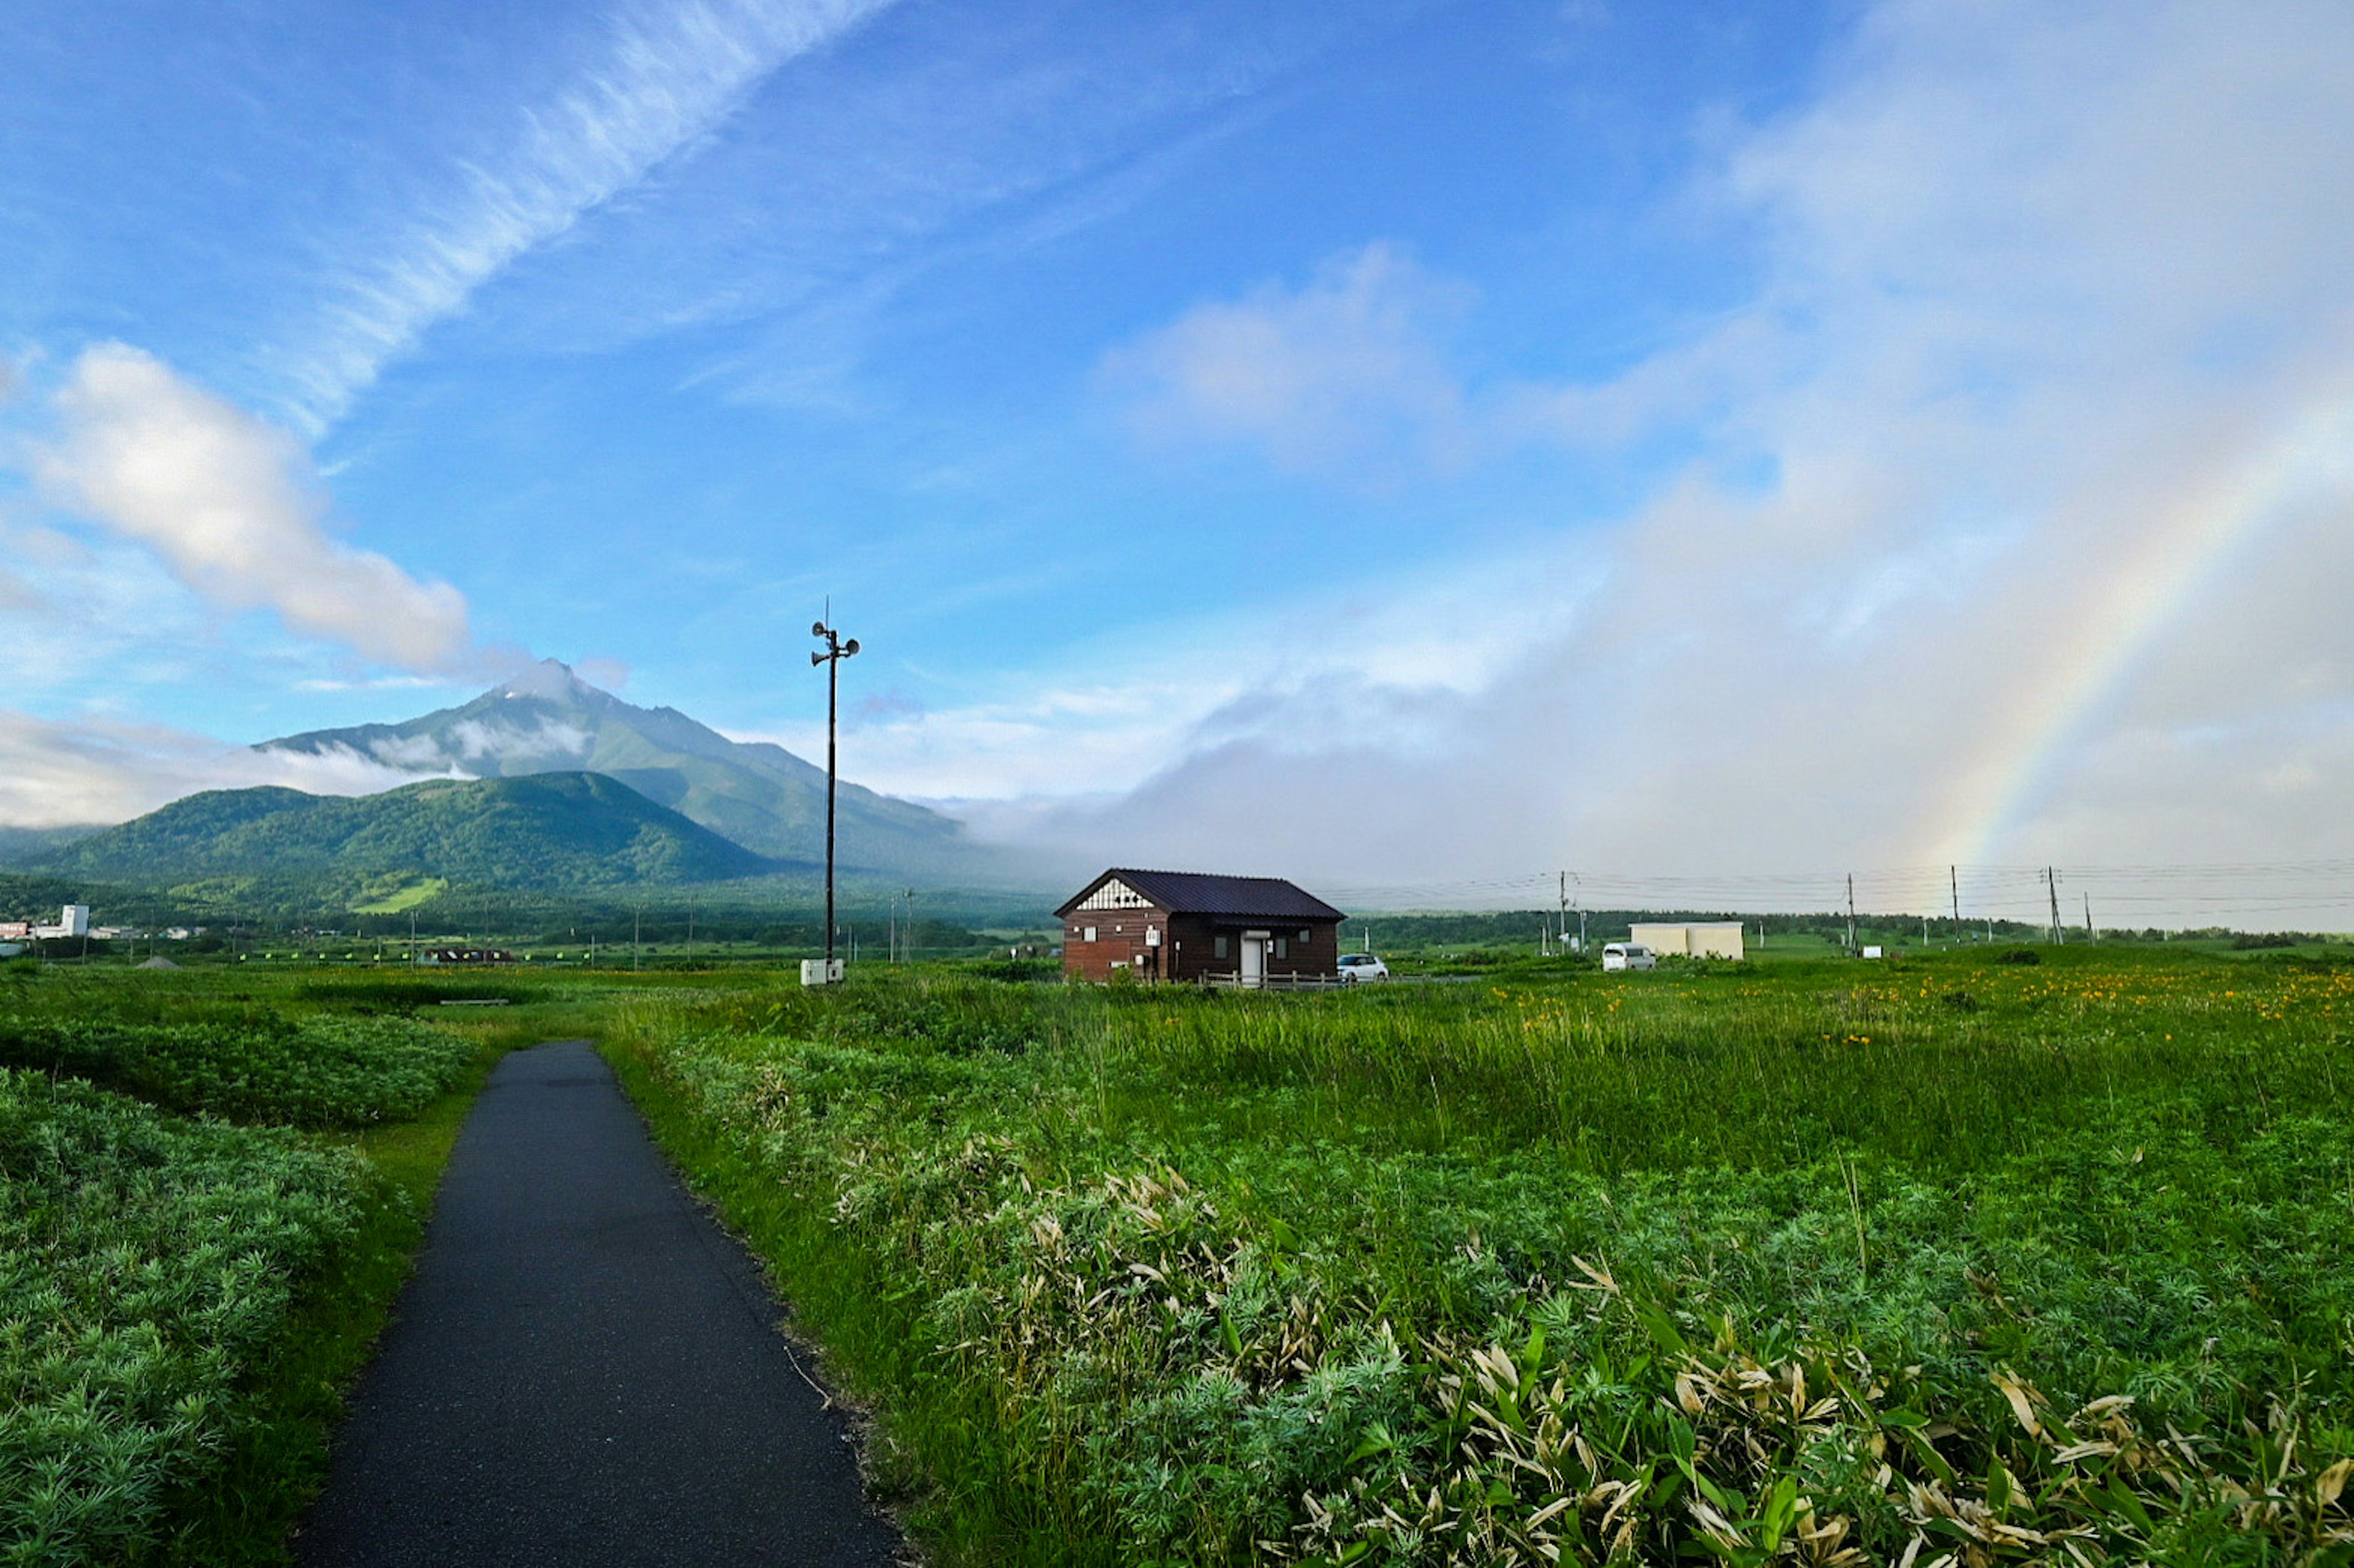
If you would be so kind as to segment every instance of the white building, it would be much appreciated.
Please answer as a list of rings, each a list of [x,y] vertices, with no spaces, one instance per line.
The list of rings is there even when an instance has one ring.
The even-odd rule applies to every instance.
[[[1630,940],[1649,948],[1655,954],[1739,959],[1744,958],[1744,926],[1738,922],[1636,924],[1630,927]]]
[[[36,927],[33,935],[45,939],[90,936],[90,907],[82,905],[62,906],[60,921],[55,926],[46,925]]]

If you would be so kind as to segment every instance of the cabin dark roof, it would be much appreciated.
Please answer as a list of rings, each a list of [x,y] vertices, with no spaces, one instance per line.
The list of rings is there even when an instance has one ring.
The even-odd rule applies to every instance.
[[[1097,876],[1057,910],[1066,916],[1107,880],[1116,877],[1169,913],[1276,920],[1342,920],[1345,914],[1285,879],[1119,868],[1114,868]]]

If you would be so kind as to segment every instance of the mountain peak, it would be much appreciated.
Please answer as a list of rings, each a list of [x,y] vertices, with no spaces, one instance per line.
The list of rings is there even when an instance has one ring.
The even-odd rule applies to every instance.
[[[348,752],[408,774],[486,779],[573,771],[602,775],[761,856],[806,862],[822,857],[826,818],[825,771],[772,744],[736,742],[673,708],[641,708],[581,679],[558,659],[528,663],[464,705],[398,722],[310,732],[262,742],[260,749],[323,754]],[[844,780],[838,799],[843,863],[897,874],[977,875],[1002,881],[996,853],[962,843],[959,823],[921,806],[880,796]]]
[[[487,698],[537,698],[564,703],[577,703],[588,698],[610,694],[581,680],[568,665],[554,658],[546,658],[518,670],[482,694]]]

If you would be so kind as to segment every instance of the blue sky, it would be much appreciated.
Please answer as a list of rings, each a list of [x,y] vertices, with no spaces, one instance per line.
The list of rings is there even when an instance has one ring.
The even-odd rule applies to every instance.
[[[1373,886],[1433,887],[1566,864],[1765,874],[1795,866],[2338,856],[2354,656],[2312,584],[2344,556],[2344,475],[2330,465],[2344,391],[2346,184],[2317,152],[2346,126],[2354,26],[2338,5],[1886,4],[955,5],[829,0],[482,5],[24,4],[0,16],[0,611],[26,655],[3,695],[6,814],[27,822],[121,815],[177,789],[245,777],[219,746],[459,700],[523,657],[562,656],[630,696],[807,749],[822,714],[804,631],[824,598],[869,650],[854,669],[853,775],[964,810],[981,828],[1184,860],[1230,853]]]

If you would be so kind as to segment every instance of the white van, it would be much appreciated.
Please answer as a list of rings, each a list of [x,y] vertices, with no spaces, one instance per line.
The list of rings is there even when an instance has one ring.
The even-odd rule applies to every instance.
[[[1652,950],[1643,944],[1632,942],[1611,942],[1605,945],[1602,950],[1602,967],[1605,971],[1631,970],[1649,970],[1657,968],[1657,959]]]

